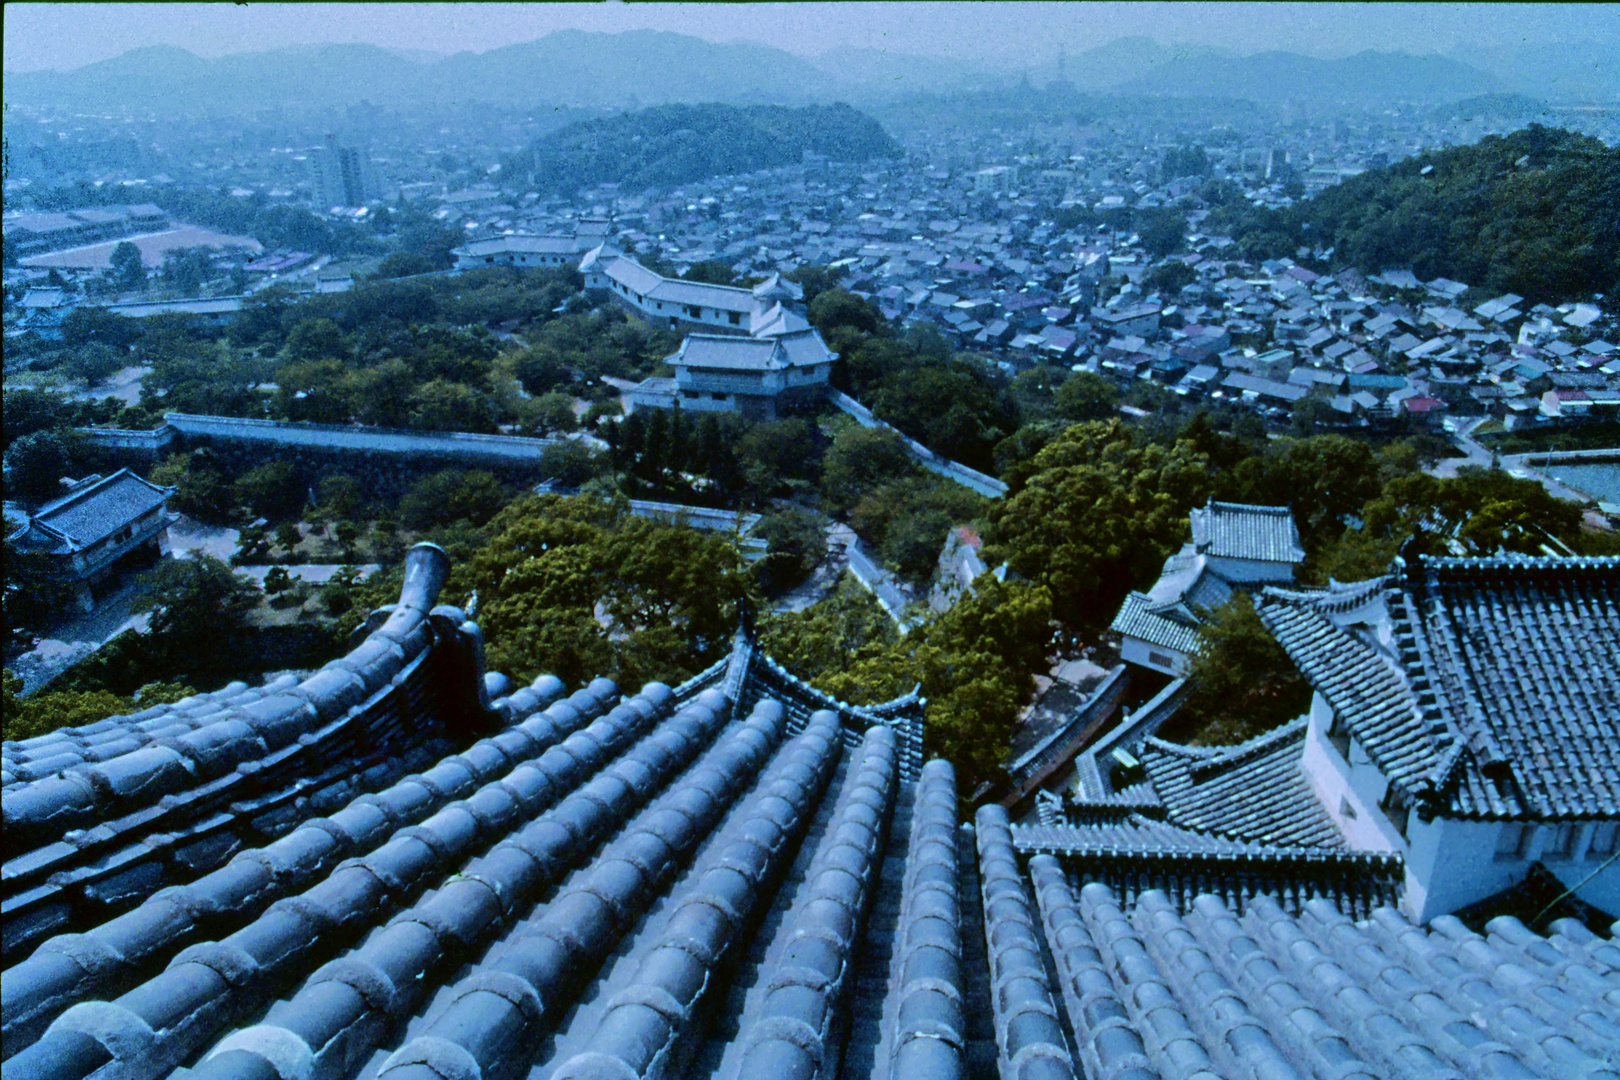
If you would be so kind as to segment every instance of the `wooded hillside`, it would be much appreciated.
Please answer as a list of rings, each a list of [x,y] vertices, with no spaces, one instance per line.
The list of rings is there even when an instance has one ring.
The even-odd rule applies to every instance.
[[[799,163],[806,150],[838,162],[859,162],[901,155],[901,148],[874,119],[845,104],[809,107],[702,105],[662,105],[611,117],[574,123],[536,141],[530,160],[516,165],[531,170],[535,186],[543,192],[566,193],[604,183],[617,183],[626,191],[683,184],[707,178]]]
[[[1420,154],[1391,166],[1353,177],[1293,206],[1276,210],[1240,206],[1218,210],[1205,225],[1206,231],[1231,231],[1249,257],[1295,256],[1298,248],[1331,249],[1327,263],[1375,273],[1386,268],[1410,268],[1423,281],[1445,276],[1495,294],[1512,291],[1537,302],[1562,302],[1620,290],[1620,150],[1585,135],[1534,124],[1505,136],[1488,136],[1476,144]]]

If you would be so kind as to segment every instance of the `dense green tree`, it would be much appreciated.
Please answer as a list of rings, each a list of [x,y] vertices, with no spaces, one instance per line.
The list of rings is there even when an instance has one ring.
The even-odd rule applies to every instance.
[[[850,426],[834,439],[825,456],[822,477],[822,491],[828,505],[838,512],[847,512],[870,490],[888,481],[911,473],[916,466],[905,446],[893,432],[885,429]]]
[[[276,368],[277,390],[272,407],[276,416],[285,420],[331,424],[343,424],[349,421],[354,410],[348,386],[350,374],[344,363],[334,357],[283,363]]]
[[[112,313],[101,307],[81,306],[73,309],[64,316],[61,328],[63,346],[72,349],[97,342],[121,349],[127,349],[143,338],[145,329],[141,320]]]
[[[753,498],[763,500],[789,486],[811,482],[820,460],[820,451],[814,431],[805,420],[797,417],[754,424],[737,440],[736,455],[747,487]]]
[[[542,394],[572,382],[572,375],[559,350],[554,347],[532,347],[504,354],[501,358],[501,368],[518,381],[524,390],[531,395]]]
[[[892,618],[854,577],[846,572],[832,592],[821,601],[801,611],[769,614],[761,620],[760,641],[771,657],[802,678],[815,682],[835,674],[853,662],[876,658],[899,640],[899,633]],[[885,689],[893,681],[885,678]],[[898,690],[903,694],[910,686]]]
[[[842,271],[831,267],[812,265],[802,265],[785,276],[803,289],[803,301],[807,306],[813,304],[822,293],[837,287],[842,280]]]
[[[414,251],[394,252],[382,260],[374,271],[375,277],[383,279],[395,279],[429,273],[441,268],[430,255]]]
[[[945,365],[931,365],[900,372],[882,381],[870,404],[875,415],[944,456],[980,470],[993,468],[994,446],[1018,428],[1016,404],[983,365],[967,361],[955,361]]]
[[[115,287],[122,290],[135,289],[145,283],[146,275],[142,254],[137,246],[126,239],[116,244],[110,256],[111,278]]]
[[[1247,259],[1292,256],[1302,244],[1333,249],[1335,263],[1374,273],[1388,267],[1409,267],[1424,281],[1440,275],[1469,283],[1488,293],[1516,292],[1534,302],[1558,302],[1614,292],[1620,260],[1620,150],[1587,136],[1533,124],[1505,135],[1488,135],[1476,144],[1426,152],[1349,179],[1291,207],[1274,210],[1236,204],[1218,211],[1201,227],[1227,231],[1239,241]]]
[[[821,292],[808,309],[809,320],[829,341],[841,328],[868,334],[876,333],[882,323],[882,316],[870,302],[841,288],[834,287]]]
[[[6,390],[4,396],[3,422],[4,444],[7,450],[17,438],[43,431],[71,426],[73,419],[72,405],[60,395],[49,391],[25,387]]]
[[[765,515],[753,533],[769,543],[768,555],[753,565],[753,570],[764,592],[773,597],[804,583],[827,556],[826,522],[820,515],[798,507],[787,507]]]
[[[562,440],[542,450],[536,470],[543,478],[562,487],[579,488],[593,480],[611,474],[612,468],[608,455],[596,450],[577,440]]]
[[[532,400],[532,426],[538,435],[563,435],[579,430],[579,421],[574,411],[574,399],[566,393],[552,391]]]
[[[1198,279],[1197,272],[1180,260],[1171,259],[1153,268],[1144,279],[1144,283],[1148,289],[1161,292],[1169,296],[1176,296],[1184,288]]]
[[[1250,597],[1238,592],[1229,601],[1206,613],[1198,632],[1199,645],[1187,672],[1193,691],[1160,737],[1201,746],[1230,745],[1250,739],[1298,717],[1309,707],[1312,689],[1260,619]]]
[[[1112,381],[1094,372],[1082,371],[1072,373],[1057,388],[1052,402],[1059,415],[1073,421],[1102,420],[1114,415],[1119,399],[1119,393]]]
[[[20,697],[21,683],[8,669],[3,722],[3,735],[6,740],[21,740],[47,734],[60,728],[91,724],[110,717],[135,711],[129,700],[107,690],[46,692],[27,698]]]
[[[493,410],[488,396],[464,384],[436,378],[416,389],[408,400],[408,421],[410,427],[421,430],[493,433],[495,429]]]
[[[361,483],[355,476],[345,473],[333,473],[322,478],[317,486],[318,504],[327,509],[333,518],[359,519],[365,515],[369,500]]]
[[[749,585],[739,557],[727,537],[637,517],[626,506],[589,498],[544,496],[521,499],[489,523],[490,542],[459,572],[458,583],[479,592],[481,625],[491,637],[491,664],[525,679],[549,670],[572,684],[603,673],[630,687],[654,678],[675,684],[727,652]]]
[[[931,474],[913,475],[892,480],[870,491],[854,508],[849,521],[854,531],[875,548],[882,561],[914,586],[924,585],[934,571],[948,532],[954,526],[970,523],[983,514],[987,500],[968,489]]]
[[[1116,419],[1074,425],[1036,454],[1027,482],[1016,493],[991,505],[986,562],[1009,562],[1013,570],[1050,589],[1057,618],[1069,628],[1092,634],[1105,627],[1130,589],[1152,583],[1164,559],[1185,537],[1188,511],[1204,502],[1211,490],[1206,460],[1185,444],[1137,446],[1130,429]]]
[[[1336,537],[1314,550],[1305,571],[1312,580],[1362,580],[1385,572],[1397,553],[1447,555],[1460,551],[1469,555],[1488,555],[1504,550],[1538,555],[1553,538],[1580,550],[1582,513],[1579,505],[1553,497],[1538,481],[1516,478],[1503,471],[1464,467],[1454,478],[1440,478],[1418,471],[1390,478]]]
[[[70,611],[73,599],[72,591],[57,579],[51,557],[41,552],[30,551],[6,542],[4,549],[3,580],[3,610],[7,648],[24,651],[48,631],[57,626]],[[8,519],[6,532],[10,533],[13,522]]]
[[[1135,226],[1144,247],[1152,258],[1161,259],[1168,255],[1185,249],[1186,237],[1186,220],[1184,214],[1177,210],[1158,209],[1138,211],[1136,215]]]
[[[13,441],[5,451],[4,462],[9,475],[8,486],[15,494],[27,499],[48,500],[62,493],[61,480],[68,477],[79,478],[92,457],[87,441],[74,429],[64,427],[34,432]]]
[[[222,641],[233,639],[245,628],[248,614],[257,606],[261,595],[258,585],[248,576],[234,572],[224,561],[195,550],[182,558],[166,558],[142,575],[132,610],[151,613],[147,635],[164,654],[178,660],[188,660],[187,653],[199,648],[219,648]]]
[[[350,372],[345,379],[343,389],[347,396],[354,420],[360,423],[392,428],[405,428],[411,425],[412,397],[422,382],[405,361],[395,358],[358,371]]]
[[[130,359],[126,351],[101,342],[93,342],[71,352],[65,368],[74,376],[84,380],[88,387],[99,385],[124,368]]]
[[[166,252],[160,275],[165,283],[174,290],[188,296],[194,296],[200,293],[203,286],[213,275],[212,254],[209,248],[195,248],[173,249]]]
[[[149,477],[153,483],[176,487],[176,491],[169,499],[170,508],[207,523],[220,524],[228,520],[235,507],[235,495],[232,485],[209,450],[176,453],[153,467]]]
[[[1211,170],[1211,162],[1203,146],[1199,145],[1174,147],[1166,151],[1161,162],[1161,179],[1166,182],[1179,177],[1190,176],[1198,177],[1208,176]]]
[[[542,135],[529,151],[510,160],[513,170],[520,176],[526,173],[538,191],[569,196],[604,182],[618,183],[628,192],[654,187],[669,189],[711,177],[733,175],[799,163],[805,150],[850,163],[899,156],[903,152],[876,121],[845,104],[788,107],[771,105],[737,106],[705,102],[701,104],[664,104],[571,123]]]
[[[927,704],[925,738],[929,751],[950,760],[959,772],[959,792],[966,804],[980,784],[1000,778],[1019,710],[1032,692],[1034,673],[1045,670],[1051,642],[1052,598],[1044,587],[983,578],[972,593],[945,614],[926,620],[899,639],[874,603],[861,599],[855,585],[845,585],[830,599],[803,612],[772,617],[761,634],[765,648],[797,674],[842,700],[863,704],[890,700],[919,686]]]
[[[248,507],[253,515],[274,520],[296,518],[306,502],[307,492],[292,464],[285,460],[272,460],[258,465],[241,475],[233,484],[236,501]]]
[[[737,284],[737,276],[733,268],[725,262],[711,260],[695,263],[681,276],[686,280],[724,286],[733,286]]]
[[[285,359],[293,363],[327,360],[343,360],[349,356],[349,348],[340,329],[332,319],[319,317],[301,319],[293,326],[282,351]]]
[[[1232,472],[1230,491],[1236,501],[1267,505],[1290,505],[1303,544],[1309,549],[1339,534],[1351,517],[1380,492],[1381,476],[1378,461],[1369,445],[1336,434],[1305,439],[1276,440],[1268,445],[1264,454],[1241,461]]]
[[[412,224],[401,231],[398,241],[399,251],[419,256],[429,270],[449,269],[454,263],[453,250],[464,242],[465,235],[429,219]]]
[[[1052,415],[1054,406],[1053,398],[1057,388],[1068,376],[1068,371],[1041,363],[1015,376],[1009,386],[1019,414],[1027,423],[1048,418]],[[1001,465],[998,459],[997,468]]]
[[[447,470],[428,475],[413,484],[400,503],[400,522],[408,528],[419,530],[461,521],[481,526],[497,514],[508,500],[508,493],[497,477],[484,470]]]

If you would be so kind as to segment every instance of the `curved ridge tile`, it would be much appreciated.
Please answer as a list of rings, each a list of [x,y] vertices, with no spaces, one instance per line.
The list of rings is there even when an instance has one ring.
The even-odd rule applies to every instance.
[[[62,935],[44,942],[28,959],[6,970],[0,982],[0,1014],[4,1019],[4,1058],[42,1033],[50,1020],[73,1001],[125,990],[138,972],[213,927],[246,922],[279,897],[301,891],[338,860],[370,851],[397,829],[420,822],[447,803],[534,757],[597,717],[618,694],[613,684],[604,679],[560,702],[562,683],[549,675],[537,681],[529,700],[548,709],[420,773],[404,777],[383,791],[360,796],[329,817],[312,819],[268,846],[240,852],[228,864],[192,882],[162,890],[137,907],[82,934]]]
[[[333,663],[298,686],[230,706],[206,722],[104,761],[77,764],[56,775],[0,792],[0,813],[8,853],[60,838],[68,830],[149,805],[232,768],[238,761],[286,746],[366,696],[367,689],[385,684],[395,671],[364,676]],[[417,544],[408,554],[400,604],[373,638],[386,638],[412,656],[431,644],[425,616],[448,571],[448,557],[434,544]],[[234,726],[210,732],[220,724]]]
[[[829,830],[807,875],[806,886],[797,899],[786,950],[763,976],[767,990],[756,1014],[742,1018],[740,1077],[771,1076],[787,1080],[805,1080],[836,1074],[841,1046],[830,1039],[848,984],[852,955],[862,929],[873,879],[882,863],[882,849],[896,782],[896,738],[890,729],[874,726],[863,739],[853,774],[840,793]]]
[[[517,823],[551,806],[541,823],[578,803],[562,797],[654,722],[668,701],[669,690],[651,683],[647,694],[624,704],[463,799],[449,802],[420,823],[395,831],[388,841],[362,858],[343,861],[328,876],[300,894],[276,901],[254,920],[220,942],[195,945],[180,953],[163,973],[130,990],[105,1008],[121,1009],[159,1033],[152,1044],[131,1057],[103,1042],[129,1080],[155,1076],[170,1068],[228,1024],[276,992],[314,956],[328,954],[367,929],[379,913],[417,896],[433,879],[460,864],[467,855],[490,844]],[[42,1076],[71,1076],[51,1064],[76,1030],[83,1033],[88,1009],[83,1002],[63,1012],[41,1040],[16,1055],[6,1067]],[[473,770],[451,758],[423,775],[430,783],[469,784]]]
[[[956,1080],[965,1075],[965,1033],[961,910],[958,892],[957,801],[954,771],[948,762],[934,759],[923,767],[915,809],[907,870],[902,896],[901,930],[895,964],[894,1027],[890,1065],[891,1080]]]
[[[1056,857],[1040,854],[1030,860],[1030,873],[1046,936],[1058,973],[1063,997],[1074,1031],[1077,1051],[1086,1077],[1098,1080],[1158,1080],[1158,1073],[1153,1071],[1147,1049],[1105,968],[1101,952],[1096,948],[1080,916],[1072,890]]]
[[[1479,1019],[1455,1010],[1432,981],[1420,979],[1386,950],[1359,924],[1353,922],[1330,905],[1311,900],[1298,920],[1281,913],[1268,898],[1256,898],[1254,914],[1268,920],[1268,929],[1291,954],[1310,956],[1313,949],[1333,958],[1370,996],[1414,1030],[1421,1032],[1427,1044],[1466,1075],[1528,1080],[1541,1074]]]
[[[1231,980],[1161,891],[1146,891],[1134,907],[1135,922],[1155,960],[1184,996],[1187,1012],[1209,1045],[1224,1044],[1242,1075],[1278,1079],[1327,1075],[1338,1080],[1378,1080],[1353,1049],[1294,987],[1268,971],[1267,993],[1247,998]],[[1221,905],[1214,897],[1203,897],[1204,911]]]
[[[653,901],[660,883],[669,877],[724,812],[730,799],[764,763],[786,726],[783,709],[763,702],[746,722],[733,728],[656,801],[636,815],[586,872],[578,875],[545,906],[509,935],[503,953],[481,965],[454,987],[443,1010],[414,1038],[388,1059],[378,1076],[396,1080],[435,1074],[425,1058],[441,1045],[455,1048],[484,1076],[523,1072],[535,1039],[551,1027],[571,1002],[572,988],[617,942],[622,926]],[[715,691],[704,691],[698,699],[724,698]]]
[[[673,910],[638,967],[633,982],[611,999],[590,1040],[591,1050],[571,1057],[553,1072],[553,1080],[593,1080],[600,1077],[665,1077],[675,1065],[695,1011],[705,999],[716,972],[734,951],[754,909],[762,901],[760,886],[791,853],[792,839],[814,811],[814,805],[829,778],[841,748],[838,715],[822,709],[811,716],[805,730],[788,745],[693,872],[693,884]]]
[[[1044,965],[1030,900],[1019,870],[1006,811],[997,805],[981,807],[975,817],[993,1004],[1002,1075],[1010,1080],[1072,1080],[1075,1072]]]

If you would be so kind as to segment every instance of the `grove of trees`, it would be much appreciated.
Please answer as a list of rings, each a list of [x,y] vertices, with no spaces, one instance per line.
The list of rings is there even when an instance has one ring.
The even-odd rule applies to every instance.
[[[1506,135],[1488,135],[1475,144],[1427,152],[1348,179],[1288,208],[1268,209],[1239,204],[1216,210],[1202,227],[1231,233],[1248,259],[1294,256],[1301,246],[1332,248],[1334,265],[1350,265],[1370,273],[1407,266],[1423,281],[1441,276],[1465,282],[1493,295],[1513,291],[1535,302],[1555,303],[1620,292],[1620,149],[1579,133],[1532,124]]]

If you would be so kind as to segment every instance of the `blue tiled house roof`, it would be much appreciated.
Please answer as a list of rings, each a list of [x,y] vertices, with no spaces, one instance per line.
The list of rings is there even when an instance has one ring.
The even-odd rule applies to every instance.
[[[1620,558],[1553,559],[1505,555],[1473,559],[1416,557],[1375,585],[1318,593],[1268,589],[1259,611],[1286,651],[1387,778],[1433,814],[1460,818],[1562,820],[1620,815],[1620,636]],[[1378,607],[1373,615],[1346,616],[1371,602]]]

